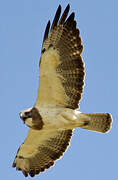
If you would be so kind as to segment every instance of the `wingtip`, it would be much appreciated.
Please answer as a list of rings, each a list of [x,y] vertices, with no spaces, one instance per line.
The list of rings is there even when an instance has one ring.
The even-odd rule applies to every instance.
[[[73,12],[72,11],[71,15],[74,19],[75,16],[75,13]]]
[[[70,4],[68,4],[65,9],[66,12],[67,10],[67,14],[69,12],[70,8]]]
[[[49,19],[47,25],[49,28],[51,23]]]
[[[60,25],[64,24],[64,23],[66,19],[70,9],[70,5],[68,4],[65,9],[60,19],[59,24],[62,24]]]
[[[61,11],[61,5],[59,3],[59,5],[56,12],[55,16],[52,23],[51,30],[52,31],[57,25],[58,21],[60,17]]]
[[[57,9],[57,10],[56,14],[58,12],[59,13],[60,12],[61,14],[61,8],[62,8],[60,4],[59,5]]]
[[[73,20],[74,22],[75,14],[73,11],[68,18],[65,23],[71,22],[71,24]]]
[[[43,43],[48,37],[50,26],[51,22],[50,24],[50,20],[49,20],[46,26],[45,33],[44,31]]]
[[[16,167],[16,163],[14,162],[13,161],[12,167],[15,168]]]
[[[28,177],[28,173],[24,170],[22,170],[23,175],[26,177]]]
[[[59,3],[58,9],[61,9],[61,5]]]
[[[69,9],[70,9],[70,5],[69,2],[66,8]]]

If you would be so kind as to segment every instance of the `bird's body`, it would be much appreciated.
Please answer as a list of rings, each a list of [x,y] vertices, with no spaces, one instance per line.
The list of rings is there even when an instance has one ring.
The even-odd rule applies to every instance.
[[[69,144],[72,134],[73,128],[82,128],[90,130],[104,133],[109,131],[111,126],[112,118],[110,114],[106,113],[83,113],[79,112],[79,104],[83,90],[85,72],[84,71],[84,64],[81,55],[83,48],[81,41],[79,30],[76,27],[76,22],[74,19],[74,12],[67,18],[70,6],[68,5],[60,19],[61,6],[59,5],[54,19],[50,30],[50,20],[48,23],[45,30],[39,69],[40,73],[40,76],[38,93],[35,105],[33,107],[23,111],[20,113],[20,117],[26,125],[30,127],[26,141],[20,146],[12,166],[17,168],[15,169],[21,170],[26,177],[28,174],[33,177],[48,168],[53,165],[55,160],[61,157],[67,148]]]
[[[101,132],[105,132],[108,130],[109,130],[111,122],[111,115],[106,113],[82,113],[76,109],[76,110],[71,109],[67,108],[58,107],[56,108],[42,107],[40,105],[38,110],[37,108],[38,113],[39,111],[42,118],[43,125],[42,129],[47,131],[50,130],[63,130],[72,129],[80,127],[86,129]],[[33,124],[32,118],[27,118],[25,122],[26,125],[32,128]],[[27,112],[31,110],[31,108],[29,109],[22,112]],[[38,120],[39,124],[38,127],[40,127],[41,122],[39,121]],[[23,115],[24,114],[21,114],[21,118]],[[93,126],[92,128],[92,124],[93,122]],[[108,120],[108,125],[107,123]]]

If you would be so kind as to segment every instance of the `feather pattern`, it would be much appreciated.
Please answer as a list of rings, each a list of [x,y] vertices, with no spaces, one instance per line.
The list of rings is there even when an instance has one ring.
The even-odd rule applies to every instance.
[[[25,141],[20,147],[13,163],[13,167],[16,167],[16,169],[21,170],[25,176],[28,176],[28,174],[33,177],[34,176],[37,174],[38,174],[53,165],[55,160],[60,158],[66,150],[72,135],[72,130],[68,130],[50,131],[43,131],[45,130],[37,131],[30,128],[28,135]]]
[[[61,7],[59,4],[54,20],[50,29],[50,21],[48,21],[44,34],[42,50],[40,62],[40,81],[37,98],[36,102],[34,107],[23,111],[20,116],[27,126],[28,125],[30,128],[27,137],[25,141],[18,150],[17,154],[13,163],[13,167],[16,167],[17,170],[21,170],[25,176],[29,175],[32,177],[48,168],[53,165],[55,160],[61,157],[66,150],[69,144],[72,134],[72,129],[80,127],[86,129],[100,132],[104,133],[108,131],[111,127],[112,117],[110,114],[98,113],[81,113],[75,110],[77,108],[80,101],[83,90],[84,80],[84,64],[81,55],[83,48],[81,41],[79,29],[76,28],[75,15],[73,11],[68,18],[67,18],[70,7],[68,4],[61,17],[60,18],[61,11]]]
[[[76,22],[74,19],[75,14],[73,13],[67,18],[70,7],[68,4],[60,19],[61,10],[61,6],[59,5],[54,19],[50,31],[50,21],[48,21],[44,34],[42,50],[40,64],[40,83],[36,102],[35,107],[39,108],[40,106],[55,107],[68,107],[74,109],[78,107],[79,100],[81,99],[81,94],[83,90],[84,70],[84,65],[82,59],[80,55],[82,51],[83,47],[81,44],[81,39],[79,35],[79,31],[76,27]],[[69,144],[72,134],[72,130],[53,130],[45,131],[42,127],[41,131],[30,128],[28,135],[24,143],[20,147],[18,151],[15,159],[12,166],[17,168],[15,169],[21,170],[26,177],[28,174],[32,177],[48,168],[54,164],[54,161],[62,156],[66,149]]]
[[[82,91],[83,93],[84,77],[84,64],[80,55],[83,49],[83,47],[81,43],[80,33],[78,29],[76,27],[76,22],[74,19],[75,15],[73,11],[70,16],[67,18],[67,16],[70,8],[69,4],[66,8],[59,21],[59,17],[61,12],[61,6],[59,5],[54,19],[52,25],[51,30],[48,36],[43,43],[42,49],[42,53],[40,63],[40,80],[38,94],[36,102],[36,106],[43,105],[58,106],[68,107],[69,108],[74,109],[78,108],[79,100],[80,102]],[[49,94],[50,94],[50,98],[48,95]],[[48,90],[48,94],[47,94],[47,90]]]

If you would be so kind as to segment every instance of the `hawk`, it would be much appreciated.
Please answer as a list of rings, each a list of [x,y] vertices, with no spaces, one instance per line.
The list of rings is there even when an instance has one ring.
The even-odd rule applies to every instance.
[[[81,42],[80,33],[76,26],[76,22],[74,19],[75,14],[73,11],[68,18],[67,16],[70,8],[69,3],[60,18],[61,10],[61,6],[60,4],[57,10],[50,29],[50,21],[48,21],[45,31],[44,36],[41,55],[39,67],[40,74],[39,85],[38,93],[35,105],[33,107],[23,111],[20,113],[20,117],[25,124],[29,127],[29,131],[26,139],[19,149],[13,163],[13,167],[16,167],[17,170],[21,170],[24,175],[26,176],[30,175],[32,177],[47,169],[54,164],[54,161],[60,158],[66,150],[69,144],[70,140],[72,136],[72,132],[74,128],[82,128],[94,131],[105,133],[110,130],[112,120],[112,116],[108,113],[82,113],[78,111],[79,107],[78,105],[80,101],[83,90],[85,72],[84,71],[84,63],[82,59],[81,55],[83,48]]]

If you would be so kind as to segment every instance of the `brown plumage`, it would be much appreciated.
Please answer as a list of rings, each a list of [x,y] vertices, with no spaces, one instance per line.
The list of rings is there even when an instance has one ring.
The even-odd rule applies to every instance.
[[[110,114],[100,113],[81,113],[76,110],[80,101],[83,90],[85,72],[84,71],[84,64],[81,55],[83,48],[81,41],[79,29],[76,28],[76,22],[74,19],[75,15],[73,11],[67,19],[70,7],[68,4],[61,17],[60,18],[61,10],[61,6],[59,5],[51,27],[50,26],[50,21],[48,21],[45,31],[43,41],[41,57],[39,65],[40,75],[40,80],[37,98],[34,107],[23,111],[20,113],[20,117],[26,125],[30,127],[27,137],[25,141],[20,147],[13,163],[13,167],[16,167],[17,170],[21,170],[25,177],[29,175],[32,177],[39,173],[44,171],[54,164],[55,160],[60,158],[66,150],[69,144],[72,134],[72,129],[80,127],[86,129],[100,132],[104,133],[108,131],[111,126],[112,118]]]
[[[13,163],[13,167],[15,167],[19,170],[23,169],[22,170],[23,174],[26,176],[28,176],[28,174],[33,177],[36,174],[38,174],[53,165],[55,160],[59,159],[63,154],[67,148],[68,145],[72,135],[72,130],[66,130],[54,131],[46,132],[42,130],[41,131],[37,131],[32,129],[30,129],[27,137],[25,141],[21,146],[18,151],[14,161]],[[25,149],[25,152],[24,156],[22,156],[22,153]],[[25,157],[25,155],[27,152],[27,157]],[[35,148],[36,144],[37,146],[35,150]],[[34,140],[35,141],[37,142],[34,143]],[[28,148],[29,145],[29,150]],[[30,148],[31,146],[31,150]]]
[[[58,105],[58,103],[62,105],[62,106],[74,109],[78,108],[79,101],[80,101],[84,83],[84,64],[80,55],[83,49],[83,47],[81,43],[81,40],[79,31],[76,27],[76,21],[74,20],[75,14],[72,12],[70,16],[67,19],[67,16],[70,8],[69,4],[66,8],[59,21],[59,17],[61,12],[61,6],[59,5],[54,19],[49,33],[49,21],[46,28],[42,50],[42,56],[40,62],[40,69],[47,67],[45,66],[52,62],[46,62],[48,63],[44,65],[44,59],[42,62],[43,54],[44,52],[49,51],[53,51],[59,55],[59,58],[54,67],[56,70],[56,72],[54,72],[54,77],[56,74],[57,80],[56,78],[55,81],[55,87],[56,85],[56,81],[59,80],[63,88],[63,90],[65,94],[64,97],[56,104]],[[37,100],[36,104],[37,104],[41,103],[42,91],[44,95],[44,90],[42,90],[43,86],[46,88],[46,85],[41,82],[45,80],[41,77],[44,76],[40,71],[40,76],[39,97],[38,95]],[[55,99],[63,92],[61,92],[57,90],[57,93]],[[50,82],[49,86],[47,81],[47,87],[52,86],[51,82]],[[53,64],[51,65],[53,68]],[[43,73],[45,70],[44,68]]]
[[[56,49],[61,57],[59,65],[56,68],[56,72],[59,76],[58,77],[61,81],[61,82],[66,94],[69,98],[66,103],[66,107],[76,108],[81,97],[83,83],[84,73],[84,69],[82,60],[80,56],[82,49],[81,40],[79,36],[79,31],[76,27],[76,23],[74,20],[74,13],[71,14],[67,20],[66,20],[70,7],[68,4],[66,8],[61,18],[60,18],[61,6],[59,5],[49,33],[50,25],[50,21],[48,21],[44,35],[42,53],[46,52],[50,48]],[[55,160],[61,157],[69,144],[70,139],[72,135],[72,130],[67,130],[52,132],[52,137],[51,135],[40,144],[41,135],[39,132],[40,138],[36,141],[40,143],[39,144],[37,150],[37,154],[34,156],[35,153],[32,150],[32,154],[27,155],[27,157],[22,156],[22,151],[27,144],[28,139],[32,138],[28,143],[33,144],[34,138],[31,134],[34,130],[30,129],[26,140],[20,148],[14,161],[13,166],[18,169],[22,169],[23,174],[28,177],[28,174],[33,177],[36,174],[38,174],[53,165]],[[18,165],[19,161],[26,163],[28,167],[23,166],[21,162],[19,166]],[[81,82],[77,81],[81,79]],[[37,110],[34,108],[35,112]],[[60,33],[61,30],[61,35]]]

